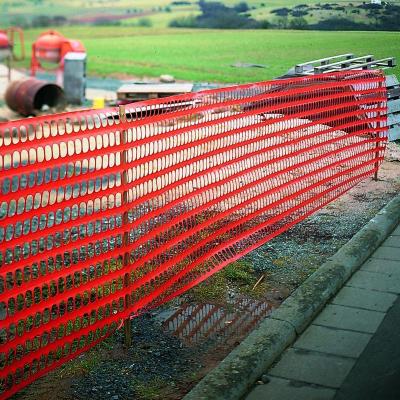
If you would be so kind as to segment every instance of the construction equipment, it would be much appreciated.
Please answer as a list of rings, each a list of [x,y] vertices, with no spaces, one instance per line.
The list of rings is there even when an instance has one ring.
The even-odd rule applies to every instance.
[[[374,55],[355,56],[352,52],[345,54],[337,55],[315,60],[308,61],[303,63],[297,64],[292,68],[283,76],[280,78],[285,78],[297,76],[302,76],[333,72],[351,70],[355,70],[384,69],[396,67],[396,61],[394,57],[389,57],[376,60],[375,59]]]
[[[81,105],[84,103],[86,95],[86,53],[78,52],[68,52],[64,58],[63,85],[64,90],[67,102],[70,104]]]
[[[386,69],[396,67],[396,60],[393,56],[376,60],[374,55],[355,56],[353,53],[348,53],[300,63],[293,67],[284,75],[277,79],[281,79],[327,73],[332,72],[353,70]],[[388,105],[388,135],[389,141],[400,140],[400,85],[396,75],[388,75],[386,78],[386,86],[388,90],[388,95],[387,99]]]
[[[41,69],[44,70],[56,70],[56,79],[58,84],[62,86],[63,80],[64,60],[66,55],[71,52],[76,53],[86,53],[85,48],[81,42],[77,40],[68,39],[58,32],[50,29],[49,31],[43,32],[32,45],[31,70],[31,75],[35,76],[37,71]]]
[[[10,82],[11,77],[12,61],[19,61],[23,60],[25,56],[24,41],[24,37],[22,29],[18,27],[11,27],[5,30],[0,30],[0,63],[5,62],[7,66],[8,70],[7,77]],[[20,45],[20,54],[18,55],[14,52],[15,44],[15,37],[16,33],[19,39]]]

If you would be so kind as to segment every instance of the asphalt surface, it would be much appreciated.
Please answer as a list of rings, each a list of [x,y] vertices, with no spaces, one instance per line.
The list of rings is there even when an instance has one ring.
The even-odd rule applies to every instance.
[[[387,314],[382,323],[367,346],[334,398],[334,400],[400,400],[400,296]]]

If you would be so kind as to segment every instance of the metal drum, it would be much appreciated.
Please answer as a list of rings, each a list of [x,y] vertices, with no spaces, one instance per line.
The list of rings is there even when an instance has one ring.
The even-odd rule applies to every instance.
[[[17,112],[23,116],[37,115],[50,109],[56,111],[61,111],[65,109],[66,103],[64,92],[62,88],[55,84],[31,78],[24,80],[20,80],[11,82],[7,89],[5,96],[5,100],[9,108]]]

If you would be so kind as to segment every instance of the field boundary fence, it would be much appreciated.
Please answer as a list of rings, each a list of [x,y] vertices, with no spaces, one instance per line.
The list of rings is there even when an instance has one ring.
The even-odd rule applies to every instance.
[[[79,111],[0,123],[0,398],[6,398],[41,376],[92,347],[119,328],[123,321],[178,296],[230,263],[293,226],[377,171],[383,158],[387,139],[387,101],[384,77],[379,71],[349,71],[236,86],[98,110]]]

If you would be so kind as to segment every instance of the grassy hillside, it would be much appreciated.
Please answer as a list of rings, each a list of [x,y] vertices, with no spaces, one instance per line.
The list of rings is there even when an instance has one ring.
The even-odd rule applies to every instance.
[[[79,0],[2,0],[0,4],[0,26],[17,25],[29,25],[39,16],[50,17],[59,16],[75,23],[112,23],[133,26],[138,25],[138,19],[145,18],[151,21],[151,25],[158,28],[167,27],[171,20],[184,17],[198,15],[199,9],[197,0],[115,0],[111,2],[106,0],[91,0],[87,1]],[[374,14],[357,7],[364,2],[360,0],[339,0],[330,2],[319,0],[311,0],[306,3],[309,9],[304,17],[309,24],[334,17],[347,18],[355,22],[374,23]],[[249,15],[257,20],[274,22],[278,17],[274,10],[285,7],[290,9],[304,3],[302,0],[244,0],[249,6]],[[216,0],[229,6],[234,6],[243,0]],[[332,4],[332,9],[324,9],[320,7],[325,4]],[[400,4],[400,0],[393,0],[392,4]]]
[[[400,33],[392,32],[328,32],[277,30],[238,31],[234,30],[215,31],[211,30],[158,29],[122,27],[66,27],[61,30],[66,36],[82,40],[88,51],[88,74],[107,76],[119,76],[123,74],[130,76],[157,76],[168,73],[174,75],[177,79],[216,82],[245,82],[267,80],[283,74],[290,67],[297,63],[330,55],[352,52],[359,54],[373,54],[378,57],[393,56],[400,60]],[[239,62],[264,64],[267,68],[235,68],[230,65]],[[27,34],[27,48],[38,34],[41,30],[29,30]],[[400,73],[398,66],[394,72]]]

